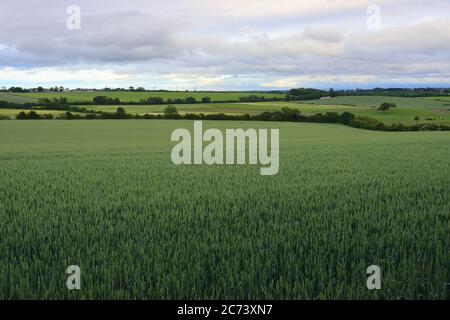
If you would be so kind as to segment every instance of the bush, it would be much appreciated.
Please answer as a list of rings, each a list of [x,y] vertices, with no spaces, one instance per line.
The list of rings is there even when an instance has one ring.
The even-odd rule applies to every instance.
[[[163,104],[164,103],[164,99],[160,97],[149,97],[146,101],[146,103],[153,105]]]
[[[188,97],[185,99],[185,103],[193,104],[196,103],[196,99],[193,97]]]
[[[46,119],[50,120],[54,118],[52,114],[38,114],[38,113],[34,111],[30,111],[29,114],[23,111],[16,115],[16,119],[19,120],[37,120]]]
[[[93,98],[93,100],[94,104],[105,105],[111,105],[120,104],[120,102],[119,98],[111,98],[104,96],[97,96]]]
[[[172,105],[170,105],[166,107],[163,112],[165,117],[169,119],[175,119],[180,118],[180,114],[179,116],[177,109]]]
[[[395,108],[397,107],[395,103],[391,103],[385,102],[381,104],[377,110],[385,112],[386,111],[390,110],[391,108]]]
[[[348,125],[351,121],[355,119],[355,117],[352,113],[348,112],[343,112],[341,115],[341,123]]]

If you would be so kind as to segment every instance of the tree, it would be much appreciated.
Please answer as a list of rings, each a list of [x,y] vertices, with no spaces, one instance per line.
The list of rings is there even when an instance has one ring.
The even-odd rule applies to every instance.
[[[164,99],[161,97],[150,97],[145,101],[149,104],[157,105],[158,104],[162,104],[164,103]]]
[[[384,112],[390,110],[391,108],[395,108],[397,107],[395,103],[391,103],[385,102],[381,104],[377,110],[379,111],[383,111]]]
[[[119,118],[126,118],[126,112],[124,108],[122,107],[118,107],[116,111],[116,116]]]
[[[23,111],[22,111],[16,115],[16,119],[21,120],[26,119],[26,113]]]
[[[421,119],[417,116],[415,116],[414,119],[417,123],[418,126],[419,124],[419,120]]]
[[[349,112],[343,112],[341,115],[341,122],[344,124],[348,125],[351,121],[355,119],[355,115]]]
[[[168,105],[164,110],[164,116],[169,119],[178,118],[179,116],[177,109],[172,105]]]
[[[41,98],[38,100],[39,104],[44,105],[49,105],[51,104],[51,100],[47,98]]]
[[[297,89],[293,89],[289,90],[289,95],[291,96],[291,100],[309,100],[318,99],[324,96],[330,95],[328,94],[330,93],[322,90],[307,88],[295,88]]]
[[[115,105],[120,104],[120,102],[119,98],[111,98],[104,96],[97,96],[93,98],[93,102],[96,104],[101,104],[105,105],[106,104]]]
[[[211,103],[211,98],[209,97],[203,97],[201,101],[203,102],[201,103]]]
[[[59,99],[59,103],[62,105],[68,105],[68,99],[66,97],[62,97]]]
[[[105,96],[97,96],[93,98],[93,102],[96,104],[105,104],[107,103],[107,99],[109,99]]]
[[[41,117],[34,111],[30,111],[28,116],[30,120],[31,119],[40,119]]]
[[[25,90],[21,87],[12,87],[7,90],[15,93],[19,93],[26,92],[26,90]]]
[[[75,118],[73,114],[70,112],[66,112],[65,115],[65,119],[67,120],[71,120]]]
[[[196,103],[196,99],[193,97],[187,97],[185,100],[186,103]]]
[[[283,120],[287,120],[296,121],[298,120],[300,115],[300,111],[297,109],[287,107],[283,107],[282,109],[281,107],[281,113]]]

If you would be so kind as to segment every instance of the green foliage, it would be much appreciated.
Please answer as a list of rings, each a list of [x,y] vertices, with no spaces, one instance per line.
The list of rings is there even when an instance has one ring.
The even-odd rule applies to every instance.
[[[348,112],[343,112],[341,116],[342,123],[347,125],[350,124],[351,121],[355,119],[355,117],[352,113]]]
[[[145,100],[151,97],[159,97],[168,102],[169,99],[173,101],[167,103],[175,103],[174,100],[179,99],[182,101],[188,97],[192,97],[200,101],[203,97],[208,96],[215,102],[239,101],[239,97],[245,97],[253,94],[249,92],[218,92],[170,91],[153,91],[137,92],[121,91],[117,90],[113,91],[103,91],[89,92],[85,91],[57,92],[44,92],[22,93],[18,93],[21,99],[29,99],[33,100],[37,103],[37,99],[44,98],[51,98],[63,96],[67,98],[70,103],[77,104],[92,103],[94,97],[101,96],[105,96],[112,99],[118,99],[122,102],[131,103],[140,103],[141,100]],[[274,92],[258,92],[257,96],[266,95],[267,97],[284,99],[285,95],[286,94]]]
[[[385,102],[381,104],[377,110],[382,111],[384,112],[397,107],[395,103],[391,103]]]
[[[54,118],[52,114],[42,114],[35,112],[37,111],[32,111],[28,112],[22,111],[16,115],[16,119],[19,120],[50,120]]]
[[[152,104],[156,105],[165,103],[164,102],[164,99],[160,97],[149,97],[145,102],[148,104]]]
[[[97,96],[93,98],[93,102],[94,104],[107,105],[113,105],[120,104],[120,102],[119,98],[110,98],[106,96]]]
[[[164,116],[169,119],[178,118],[179,116],[178,112],[175,106],[169,105],[164,110]]]
[[[330,95],[331,94],[327,92],[322,90],[307,88],[299,88],[297,89],[293,89],[289,90],[289,96],[288,100],[311,100],[318,99],[322,97]]]

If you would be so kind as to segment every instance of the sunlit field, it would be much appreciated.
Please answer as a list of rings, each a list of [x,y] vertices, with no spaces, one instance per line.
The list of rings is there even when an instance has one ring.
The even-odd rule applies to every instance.
[[[63,92],[53,93],[49,92],[35,93],[17,93],[16,96],[20,97],[36,99],[45,98],[54,99],[52,98],[66,97],[71,103],[80,102],[92,102],[93,98],[97,96],[106,96],[112,98],[118,98],[123,102],[138,102],[142,99],[146,99],[150,97],[161,97],[166,100],[179,98],[183,99],[187,97],[193,97],[200,101],[204,97],[210,97],[212,101],[235,101],[239,100],[239,97],[245,97],[250,95],[263,96],[267,98],[277,97],[278,98],[284,98],[286,94],[252,92],[206,92],[184,91],[140,92],[121,92],[99,91],[91,92],[82,91],[78,92]]]

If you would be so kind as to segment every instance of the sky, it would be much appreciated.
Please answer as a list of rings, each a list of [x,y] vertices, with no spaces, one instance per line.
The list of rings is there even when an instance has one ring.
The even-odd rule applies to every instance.
[[[376,1],[354,0],[160,0],[0,0],[0,86],[47,87],[58,85],[74,89],[79,87],[90,88],[142,86],[148,89],[187,90],[278,90],[300,87],[346,89],[384,87],[450,87],[450,0],[380,0]]]

